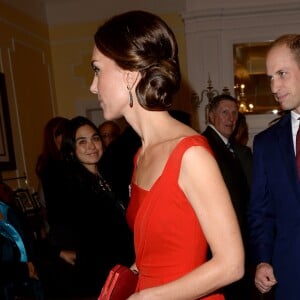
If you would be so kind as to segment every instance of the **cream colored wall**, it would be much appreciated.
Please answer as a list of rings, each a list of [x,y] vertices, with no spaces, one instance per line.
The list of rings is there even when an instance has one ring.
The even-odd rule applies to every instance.
[[[4,3],[0,1],[0,71],[5,74],[7,92],[13,137],[13,141],[17,166],[16,170],[0,172],[3,178],[20,177],[25,173],[28,178],[28,184],[33,187],[37,187],[37,180],[34,169],[36,161],[41,149],[42,132],[45,122],[55,114],[55,105],[54,98],[55,94],[51,72],[51,60],[47,26],[41,22],[37,21]],[[6,181],[13,187],[24,186],[24,180]]]
[[[259,43],[273,40],[284,34],[298,32],[300,27],[300,2],[292,0],[254,0],[250,2],[243,2],[236,0],[220,1],[222,0],[212,0],[202,5],[202,0],[187,0],[187,9],[184,15],[186,32],[187,55],[188,61],[189,79],[191,84],[199,96],[207,84],[207,78],[209,73],[214,89],[221,91],[225,85],[234,95],[234,65],[233,48],[235,44],[248,43]],[[255,135],[269,126],[269,122],[275,119],[277,116],[270,112],[265,114],[247,114],[247,121],[249,128],[249,140],[248,145],[252,147],[252,142]],[[208,98],[204,97],[203,101],[198,108],[198,118],[202,131],[207,126],[205,117]]]
[[[93,33],[97,25],[93,23],[79,23],[81,24],[62,25],[49,27],[49,34],[51,42],[51,46],[52,58],[57,99],[57,108],[60,115],[71,118],[77,114],[76,105],[79,102],[92,99],[96,101],[95,97],[89,92],[89,85],[93,76],[90,65],[90,60],[93,42],[92,43]]]

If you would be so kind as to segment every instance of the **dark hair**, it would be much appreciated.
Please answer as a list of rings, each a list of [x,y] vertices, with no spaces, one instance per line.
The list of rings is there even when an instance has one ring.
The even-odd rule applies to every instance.
[[[103,122],[99,125],[98,130],[99,128],[99,132],[101,135],[101,130],[107,126],[108,124],[111,127],[116,135],[117,136],[119,136],[121,132],[121,129],[119,125],[114,121],[110,120],[107,120]]]
[[[291,51],[299,67],[300,67],[300,35],[298,34],[287,34],[279,37],[275,40],[273,41],[269,50],[269,51],[275,47],[284,45],[288,47]]]
[[[237,120],[235,126],[235,127],[232,133],[231,138],[235,139],[238,143],[245,145],[246,145],[249,139],[249,132],[248,125],[246,120],[246,116],[242,113],[240,112],[239,111]]]
[[[226,94],[221,94],[214,97],[213,97],[211,101],[209,101],[208,106],[208,112],[212,112],[211,111],[216,109],[221,101],[223,100],[227,100],[235,102],[237,105],[237,99],[230,95]]]
[[[165,110],[171,106],[172,102],[172,96],[179,88],[181,78],[178,57],[178,46],[173,32],[163,20],[157,16],[147,12],[141,11],[131,11],[112,17],[98,29],[94,37],[96,47],[102,54],[115,61],[118,66],[125,70],[141,72],[141,79],[136,88],[136,95],[141,106],[148,110]]]
[[[40,177],[48,163],[53,160],[57,160],[61,159],[61,154],[60,149],[58,149],[56,144],[55,139],[58,135],[63,134],[65,127],[68,122],[67,118],[62,117],[54,117],[47,122],[44,128],[43,135],[43,141],[42,152],[37,161],[36,168],[36,174]]]
[[[91,127],[99,134],[98,128],[97,127],[92,121],[87,118],[83,116],[79,116],[75,117],[69,121],[64,132],[61,146],[61,150],[63,158],[68,161],[78,161],[78,160],[75,154],[76,146],[76,133],[78,129],[79,128],[85,125],[89,125]]]

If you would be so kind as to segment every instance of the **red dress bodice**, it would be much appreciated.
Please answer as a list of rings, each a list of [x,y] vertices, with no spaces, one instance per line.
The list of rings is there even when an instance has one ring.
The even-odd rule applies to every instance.
[[[136,257],[136,263],[139,270],[139,278],[137,290],[141,290],[147,288],[163,284],[175,280],[196,268],[207,260],[207,255],[208,245],[197,217],[192,207],[178,184],[178,180],[182,156],[187,149],[193,146],[200,146],[204,147],[211,152],[210,148],[205,138],[200,135],[183,138],[176,146],[169,158],[160,177],[157,180],[149,191],[144,190],[133,183],[131,185],[131,197],[127,212],[127,220],[130,226],[134,231],[134,238]],[[201,299],[220,300],[224,299],[223,295],[219,294],[214,294]]]

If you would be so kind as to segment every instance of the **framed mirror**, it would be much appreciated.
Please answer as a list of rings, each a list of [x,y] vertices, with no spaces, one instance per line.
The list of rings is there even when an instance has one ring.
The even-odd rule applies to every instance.
[[[277,113],[280,109],[271,92],[269,79],[266,75],[266,71],[265,62],[266,54],[270,46],[270,42],[258,42],[254,43],[242,43],[233,45],[234,69],[234,87],[235,97],[239,100],[240,106],[240,111],[244,113],[256,114],[265,113]]]

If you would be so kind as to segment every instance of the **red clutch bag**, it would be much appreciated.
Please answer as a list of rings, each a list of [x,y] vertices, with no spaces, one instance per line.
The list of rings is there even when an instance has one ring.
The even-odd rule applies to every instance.
[[[100,294],[97,300],[126,300],[129,296],[133,294],[135,290],[138,278],[138,276],[131,270],[127,267],[122,265],[116,265],[110,272],[104,284]]]

